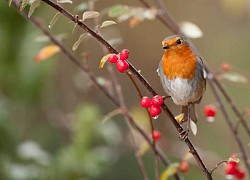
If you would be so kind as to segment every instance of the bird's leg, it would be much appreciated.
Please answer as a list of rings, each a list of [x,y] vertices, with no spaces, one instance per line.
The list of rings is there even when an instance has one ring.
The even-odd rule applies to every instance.
[[[179,132],[179,137],[180,139],[185,141],[188,137],[190,125],[191,118],[190,117],[190,102],[188,105],[188,113],[187,122],[187,126],[186,130],[183,130],[180,134]]]
[[[171,98],[171,96],[167,95],[169,96],[162,96],[164,101],[168,98]]]

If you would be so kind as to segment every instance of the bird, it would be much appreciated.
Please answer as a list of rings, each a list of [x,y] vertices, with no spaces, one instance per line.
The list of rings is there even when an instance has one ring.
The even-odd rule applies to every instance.
[[[164,90],[172,99],[175,104],[182,106],[182,113],[184,113],[184,120],[190,120],[197,122],[197,115],[195,109],[195,104],[199,103],[201,100],[206,88],[206,78],[207,74],[204,67],[203,61],[200,55],[190,40],[185,37],[181,35],[174,35],[165,38],[162,42],[162,48],[164,49],[164,53],[158,67],[157,71],[161,81]],[[188,127],[190,122],[188,121]]]

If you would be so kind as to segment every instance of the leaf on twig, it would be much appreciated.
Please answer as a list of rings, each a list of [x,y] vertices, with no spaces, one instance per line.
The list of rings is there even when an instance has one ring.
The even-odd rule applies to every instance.
[[[199,38],[203,36],[203,32],[201,30],[196,24],[189,22],[184,22],[180,23],[180,28],[182,33],[188,37],[191,38]]]
[[[8,4],[10,8],[11,5],[13,0],[8,0]]]
[[[197,126],[195,122],[191,120],[190,121],[190,127],[192,131],[192,132],[195,136],[197,133]]]
[[[104,21],[100,27],[102,28],[105,27],[110,26],[116,24],[118,24],[114,21]]]
[[[42,0],[34,0],[30,7],[28,15],[28,17],[32,17],[31,16],[34,12],[34,11],[39,5],[41,1]]]
[[[37,36],[34,40],[36,42],[50,42],[50,40],[48,36],[44,35],[39,35],[41,36]],[[55,37],[59,40],[61,40],[67,37],[67,34],[63,33],[61,34],[55,35]]]
[[[60,51],[60,48],[58,46],[54,45],[50,45],[48,46],[47,46],[43,48],[39,51],[35,57],[35,61],[38,62],[39,62],[43,61],[47,59],[55,54]]]
[[[193,155],[189,152],[187,152],[183,158],[182,160],[185,161],[187,161],[191,159],[192,157],[193,159]]]
[[[99,68],[102,69],[103,68],[105,64],[108,59],[112,54],[108,54],[104,56],[103,56],[101,60],[100,59]]]
[[[244,76],[243,75],[236,72],[225,72],[227,73],[223,73],[220,77],[221,78],[226,79],[232,82],[234,82],[246,84],[248,81],[248,79]]]
[[[146,19],[150,20],[154,20],[156,16],[157,12],[157,9],[155,8],[150,8],[152,9],[147,9],[143,10],[143,15]]]
[[[88,9],[88,3],[87,2],[84,2],[80,3],[78,6],[77,4],[76,11],[84,11]]]
[[[56,22],[61,16],[61,13],[59,12],[55,14],[50,22],[48,26],[50,28],[52,28]]]
[[[83,20],[94,18],[99,17],[100,13],[95,11],[85,11],[82,16],[82,21],[85,21]]]
[[[23,11],[28,4],[29,2],[29,0],[22,0],[21,3],[20,7],[20,11]]]
[[[179,165],[179,163],[171,163],[165,171],[163,171],[161,175],[160,180],[168,180],[170,176],[175,175],[173,174],[177,173]]]
[[[180,124],[182,121],[184,117],[184,113],[182,113],[176,116],[175,117],[176,121]]]
[[[119,114],[123,114],[123,112],[121,108],[117,108],[119,109],[116,109],[112,111],[106,115],[105,115],[101,121],[103,123],[107,122],[108,120],[115,116]]]
[[[74,44],[72,48],[73,51],[75,51],[83,40],[86,35],[88,35],[88,33],[83,33],[85,34],[81,34],[78,39]]]
[[[150,144],[149,146],[148,141],[147,143],[146,141],[142,143],[139,148],[137,152],[137,153],[139,156],[143,156],[150,148]]]
[[[138,17],[134,17],[129,20],[129,25],[128,23],[129,28],[133,28],[137,25],[142,22],[142,19],[136,18]]]
[[[123,14],[127,11],[128,7],[123,5],[116,5],[112,7],[111,7],[108,12],[108,16],[113,18],[116,17],[117,17]]]
[[[65,3],[69,3],[72,4],[72,0],[57,0],[57,3],[61,4]]]

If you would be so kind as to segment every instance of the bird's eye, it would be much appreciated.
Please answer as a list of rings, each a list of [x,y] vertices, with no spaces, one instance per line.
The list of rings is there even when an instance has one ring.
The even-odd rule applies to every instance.
[[[179,39],[175,42],[179,45],[183,42],[181,41],[183,40]]]

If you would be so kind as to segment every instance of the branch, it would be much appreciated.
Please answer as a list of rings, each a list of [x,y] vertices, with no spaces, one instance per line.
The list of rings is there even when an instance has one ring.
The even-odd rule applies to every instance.
[[[232,120],[226,110],[218,93],[216,90],[215,86],[213,81],[209,80],[208,82],[209,82],[212,92],[213,92],[216,99],[219,105],[223,115],[229,127],[229,128],[233,135],[237,143],[242,155],[243,160],[249,174],[250,174],[250,166],[248,162],[247,154],[244,148],[243,143],[240,138],[237,132],[234,127]]]
[[[87,26],[87,25],[70,13],[65,9],[60,6],[49,0],[41,0],[44,2],[55,9],[74,22],[80,27],[90,34],[91,35],[104,46],[105,46],[110,53],[113,53],[118,54],[118,51],[100,36]],[[210,173],[201,159],[199,155],[189,138],[188,137],[185,141],[186,145],[189,147],[190,151],[193,155],[203,172],[207,179],[211,180],[212,178],[211,174]],[[138,71],[128,60],[130,70],[147,89],[152,95],[157,95],[156,91],[155,91],[147,81]],[[163,105],[161,106],[163,110],[167,115],[179,133],[183,133],[183,129],[180,125],[175,119],[175,118],[168,108],[165,104],[161,104]]]
[[[93,83],[118,107],[120,107],[120,104],[116,98],[112,95],[109,92],[104,86],[100,85],[94,75],[90,72],[88,68],[81,64],[75,56],[59,41],[48,31],[35,19],[31,17],[29,19],[26,13],[22,11],[23,12],[18,12],[29,21],[31,22],[41,31],[56,45],[61,48],[62,53],[64,53],[66,57],[68,57],[70,61],[87,74],[87,75]],[[129,124],[150,144],[151,148],[153,148],[153,143],[151,139],[147,134],[133,119],[130,114],[127,114]],[[160,159],[165,166],[168,166],[170,163],[170,161],[159,146],[156,146],[156,150]],[[177,174],[174,179],[180,180],[182,178]],[[20,8],[16,5],[18,4],[13,3],[16,9],[18,10]]]
[[[176,34],[182,34],[178,25],[176,22],[170,15],[162,0],[155,0],[157,4],[160,9],[160,12],[164,12],[161,14],[156,16],[163,24],[167,26],[170,30]],[[231,108],[243,126],[249,137],[250,139],[250,128],[247,124],[245,119],[244,118],[241,114],[239,110],[235,105],[235,104],[225,89],[220,82],[217,77],[214,76],[213,80],[218,88],[221,92],[224,97],[229,104]],[[144,0],[139,0],[145,7],[149,8],[151,6]],[[207,72],[213,74],[211,70],[205,65],[205,68]]]

